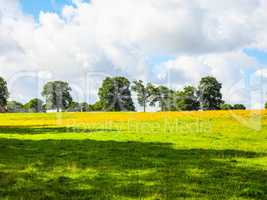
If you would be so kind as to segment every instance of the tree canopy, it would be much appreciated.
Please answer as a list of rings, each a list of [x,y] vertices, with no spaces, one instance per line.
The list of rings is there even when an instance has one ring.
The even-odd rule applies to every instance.
[[[8,89],[7,87],[7,83],[1,76],[0,79],[0,113],[2,112],[6,112],[7,108],[6,108],[9,95]]]
[[[138,80],[140,81],[134,81],[132,86],[132,90],[137,94],[137,100],[139,104],[139,105],[143,107],[143,111],[146,112],[147,103],[148,105],[149,103],[152,107],[155,104],[157,92],[155,87],[150,83],[149,83],[145,85],[142,80]]]
[[[242,104],[235,104],[233,107],[234,110],[246,110],[246,107]]]
[[[190,111],[199,110],[200,106],[200,104],[198,100],[197,93],[197,89],[192,86],[186,86],[182,91],[178,91],[177,97],[178,95],[177,104],[177,109],[179,110],[186,111]]]
[[[130,83],[128,79],[124,77],[116,77],[110,78],[112,77],[107,77],[103,82],[101,88],[100,86],[99,91],[98,93],[101,104],[103,106],[103,110],[108,111],[133,111],[136,109],[135,108],[131,95],[130,87]]]
[[[46,109],[55,109],[59,112],[60,110],[64,110],[68,108],[71,104],[72,102],[72,98],[70,92],[71,92],[71,88],[67,82],[59,81],[52,81],[54,82],[50,82],[46,83],[43,89],[42,96],[45,98],[46,102]]]
[[[24,105],[24,109],[28,112],[32,112],[36,113],[45,111],[44,110],[43,105],[44,102],[41,100],[37,98],[33,98],[35,99],[32,99],[27,103]]]
[[[7,112],[12,113],[18,113],[25,112],[23,104],[19,102],[15,101],[8,101],[7,104]]]
[[[22,103],[15,101],[8,101],[9,94],[6,81],[0,77],[0,112],[43,112],[53,110],[59,111],[74,112],[105,111],[135,111],[135,106],[132,97],[131,91],[137,94],[137,103],[143,107],[143,111],[146,112],[148,106],[155,106],[162,111],[194,111],[202,109],[205,110],[244,110],[247,108],[242,104],[236,104],[234,105],[228,104],[223,101],[221,92],[222,84],[217,81],[215,77],[208,76],[201,79],[198,86],[194,87],[190,85],[185,87],[181,90],[176,90],[163,85],[154,85],[150,83],[145,84],[142,80],[133,81],[131,86],[129,79],[119,76],[117,77],[108,77],[104,79],[98,93],[99,99],[93,104],[74,102],[71,95],[72,90],[68,83],[63,81],[51,81],[46,83],[43,88],[42,95],[45,99],[45,103],[40,99],[36,98],[32,99],[24,105]],[[267,108],[267,104],[266,102],[265,108]]]
[[[218,110],[220,109],[220,105],[223,103],[222,98],[221,87],[222,89],[222,84],[217,81],[216,78],[209,76],[202,78],[199,84],[198,89],[198,95],[201,107],[204,110]]]

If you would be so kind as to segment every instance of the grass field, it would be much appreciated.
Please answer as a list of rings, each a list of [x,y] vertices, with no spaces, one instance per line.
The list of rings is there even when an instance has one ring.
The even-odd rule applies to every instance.
[[[0,114],[0,199],[38,200],[53,199],[57,200],[64,199],[151,199],[157,200],[166,199],[249,199],[262,200],[267,199],[267,111],[238,111],[232,112],[218,111],[216,112],[148,113],[81,113],[37,114]]]

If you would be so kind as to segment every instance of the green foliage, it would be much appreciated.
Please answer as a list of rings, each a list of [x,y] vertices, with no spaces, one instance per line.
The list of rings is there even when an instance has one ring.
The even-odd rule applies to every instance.
[[[223,103],[225,104],[221,104],[220,107],[221,110],[232,110],[233,108],[234,107],[230,104]]]
[[[157,90],[153,84],[149,83],[146,85],[144,84],[142,80],[138,80],[140,81],[134,81],[132,86],[131,88],[137,95],[137,100],[139,104],[139,105],[143,107],[143,111],[146,112],[147,103],[148,104],[150,104],[152,106],[154,106],[157,100],[158,91]]]
[[[15,101],[8,101],[7,104],[7,112],[12,113],[16,113],[25,112],[23,104],[19,102]]]
[[[100,86],[99,91],[98,93],[101,104],[103,106],[102,110],[109,111],[135,111],[135,107],[131,96],[131,92],[129,88],[130,87],[130,83],[128,79],[124,77],[116,77],[110,78],[112,77],[107,77],[103,82],[101,88]]]
[[[165,86],[159,86],[153,90],[151,90],[152,92],[152,104],[154,105],[155,102],[158,102],[161,110],[162,112],[165,111],[171,111],[175,110],[175,92],[167,87]]]
[[[80,106],[80,111],[83,112],[88,112],[89,110],[89,104],[85,102],[79,104]]]
[[[233,107],[234,110],[246,110],[246,107],[242,104],[235,104]]]
[[[8,101],[9,94],[7,86],[7,82],[1,77],[0,78],[0,113],[3,112],[5,112],[7,108],[6,109],[7,103],[7,99]]]
[[[20,109],[19,103],[13,101],[9,106],[9,112],[25,112],[42,112],[46,110],[52,110],[74,112],[101,111],[135,111],[135,107],[132,98],[130,88],[130,83],[128,79],[124,77],[107,77],[103,82],[98,93],[99,97],[99,101],[91,105],[85,102],[84,103],[72,102],[71,92],[71,88],[67,82],[59,81],[54,81],[46,83],[41,94],[45,99],[45,104],[39,99],[35,98],[24,105],[24,109]],[[201,109],[206,110],[228,110],[230,109],[243,110],[247,108],[241,104],[237,104],[233,106],[224,103],[221,92],[222,84],[217,81],[215,77],[208,76],[203,78],[202,78],[197,89],[192,86],[183,87],[185,88],[179,92],[162,85],[157,87],[150,83],[144,84],[143,80],[134,81],[131,88],[137,95],[137,101],[143,108],[144,112],[146,112],[147,106],[159,106],[162,111],[192,111]],[[7,84],[4,79],[0,77],[0,112],[5,112],[7,109],[7,99],[9,95],[7,87]],[[267,102],[265,106],[267,109]]]
[[[103,105],[101,101],[98,101],[94,104],[89,105],[89,111],[103,111]]]
[[[85,102],[81,103],[75,102],[73,101],[66,110],[68,112],[85,112],[89,111],[89,105]]]
[[[200,106],[200,104],[198,100],[197,94],[197,90],[192,86],[187,86],[181,91],[177,92],[177,110],[188,111],[190,111],[199,110]]]
[[[217,81],[216,78],[209,76],[202,78],[198,87],[198,96],[200,101],[201,107],[204,110],[218,110],[220,109],[220,105],[223,103],[222,98],[221,90],[222,86],[222,84]]]
[[[28,112],[38,113],[39,112],[43,112],[46,111],[42,108],[44,108],[43,105],[43,101],[37,98],[34,98],[24,105],[24,109]]]
[[[55,109],[58,111],[67,109],[71,104],[72,100],[71,93],[70,95],[71,89],[68,83],[67,82],[59,81],[55,81],[53,82],[49,82],[44,86],[43,90],[42,95],[46,100],[46,109]]]
[[[66,110],[68,112],[81,112],[81,107],[79,103],[77,102],[72,101]]]

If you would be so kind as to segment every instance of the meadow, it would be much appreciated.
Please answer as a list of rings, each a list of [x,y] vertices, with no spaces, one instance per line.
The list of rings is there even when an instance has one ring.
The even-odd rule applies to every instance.
[[[209,112],[177,112],[155,113],[62,113],[40,114],[0,114],[0,199],[9,200],[17,199],[22,200],[73,199],[152,199],[156,200],[175,199],[195,199],[260,200],[267,199],[267,111],[213,111]]]

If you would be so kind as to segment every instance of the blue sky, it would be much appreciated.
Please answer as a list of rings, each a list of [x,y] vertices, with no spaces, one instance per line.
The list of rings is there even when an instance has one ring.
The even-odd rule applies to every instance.
[[[60,12],[63,6],[67,4],[71,4],[71,0],[21,0],[21,2],[22,10],[26,13],[33,15],[37,20],[39,15],[39,14],[41,11],[48,12]]]
[[[264,65],[267,65],[267,53],[263,51],[256,49],[245,49],[244,52],[251,57],[255,57],[258,61],[259,62]]]

